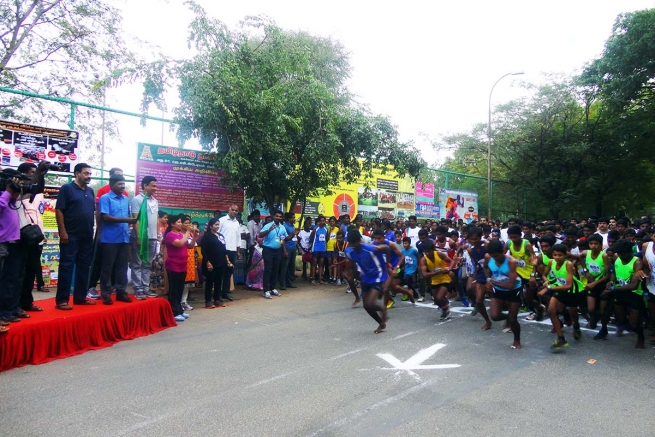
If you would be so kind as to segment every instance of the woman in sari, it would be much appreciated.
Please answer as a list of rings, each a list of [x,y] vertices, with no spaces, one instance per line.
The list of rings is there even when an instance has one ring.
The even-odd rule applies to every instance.
[[[249,289],[261,291],[263,290],[263,286],[264,264],[262,253],[263,250],[261,246],[258,241],[254,249],[249,270],[246,277],[246,285]]]

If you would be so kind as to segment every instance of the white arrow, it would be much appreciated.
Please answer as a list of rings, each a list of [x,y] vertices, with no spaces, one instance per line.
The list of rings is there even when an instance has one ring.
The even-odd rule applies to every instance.
[[[386,370],[396,370],[407,371],[410,375],[415,376],[416,374],[412,370],[420,370],[443,369],[462,367],[458,364],[446,364],[424,365],[422,363],[434,355],[437,351],[446,346],[447,345],[439,343],[425,349],[424,348],[404,362],[402,362],[394,356],[388,353],[378,354],[376,355],[390,364],[393,368],[383,368]]]

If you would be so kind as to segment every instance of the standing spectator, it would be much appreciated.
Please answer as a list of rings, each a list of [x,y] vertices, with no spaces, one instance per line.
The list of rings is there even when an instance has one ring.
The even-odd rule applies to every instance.
[[[91,180],[91,169],[89,165],[84,163],[79,163],[74,168],[74,181],[62,186],[57,198],[56,209],[56,217],[60,239],[60,259],[56,301],[56,308],[62,310],[69,310],[73,308],[68,304],[73,273],[75,268],[73,303],[77,305],[94,305],[95,302],[86,298],[90,264],[93,253],[93,227],[95,208],[95,199],[93,190],[88,185]]]
[[[239,209],[238,205],[234,204],[229,207],[228,215],[219,218],[221,234],[225,238],[226,253],[230,261],[231,267],[226,264],[223,277],[222,298],[229,301],[233,301],[230,291],[231,280],[236,259],[242,256],[237,252],[240,245],[241,235],[239,222],[236,217],[239,213]]]
[[[157,190],[157,179],[152,176],[145,176],[141,182],[141,192],[133,198],[130,205],[133,216],[139,218],[134,227],[130,238],[131,250],[131,260],[129,264],[131,272],[133,291],[137,300],[142,300],[148,297],[157,297],[156,293],[150,291],[151,262],[154,258],[159,228],[158,217],[159,206],[157,200],[154,196]]]
[[[296,249],[299,230],[295,228],[295,215],[293,212],[285,213],[285,221],[284,226],[288,235],[285,240],[286,252],[286,256],[281,261],[279,281],[281,290],[285,290],[288,288],[297,288],[293,283],[295,276]]]
[[[112,290],[116,289],[116,300],[123,302],[133,302],[126,293],[130,234],[128,225],[136,223],[137,219],[130,217],[130,200],[123,195],[125,187],[125,179],[122,175],[114,174],[109,179],[111,191],[100,198],[99,206],[103,230],[100,238],[102,258],[103,262],[101,272],[101,284],[102,302],[106,305],[114,304],[111,298]]]
[[[87,299],[100,299],[100,295],[96,292],[96,287],[100,279],[101,270],[103,263],[102,253],[100,239],[102,227],[102,222],[98,205],[101,197],[111,191],[109,184],[99,188],[96,194],[96,211],[95,215],[96,231],[94,240],[93,259],[91,266],[91,271],[88,288]],[[110,180],[113,175],[123,175],[122,169],[118,168],[111,168],[109,171]],[[129,195],[124,190],[122,195],[129,199]]]
[[[283,219],[283,213],[279,210],[274,212],[274,221],[264,226],[260,232],[259,237],[263,238],[263,258],[264,266],[263,289],[264,289],[263,296],[267,299],[271,299],[271,295],[280,296],[278,290],[274,288],[276,280],[279,274],[279,268],[283,253],[286,257],[286,248],[284,244],[287,233],[285,228],[282,223]]]
[[[181,304],[182,295],[184,288],[184,284],[187,272],[188,248],[194,248],[199,235],[199,231],[192,232],[190,227],[183,226],[184,215],[177,216],[169,217],[169,225],[164,239],[164,243],[166,247],[167,255],[165,262],[165,268],[167,272],[169,288],[168,297],[176,321],[181,322],[190,316],[183,312]]]
[[[250,238],[250,235],[246,225],[244,224],[241,216],[237,216],[237,220],[239,221],[241,238],[238,250],[239,255],[234,266],[234,280],[235,284],[244,284],[246,279],[246,261],[248,257],[248,242]]]
[[[248,257],[247,264],[250,265],[254,250],[255,245],[256,247],[258,235],[262,228],[261,217],[260,211],[256,208],[251,215],[251,220],[248,221],[247,225],[247,229],[249,234],[248,249]]]
[[[150,289],[159,291],[162,295],[165,288],[164,256],[165,248],[163,244],[163,236],[168,226],[168,214],[164,211],[159,210],[158,213],[158,218],[159,222],[158,227],[158,233],[156,249],[156,254],[151,263]]]
[[[200,244],[203,258],[202,269],[205,276],[205,308],[210,309],[225,306],[221,300],[221,290],[223,282],[222,276],[224,271],[224,265],[228,263],[223,236],[219,234],[220,223],[218,218],[212,218],[208,224],[209,231],[204,234]]]
[[[27,252],[25,264],[25,270],[20,299],[19,307],[24,311],[44,311],[41,307],[34,305],[34,301],[32,293],[35,277],[37,280],[37,290],[43,286],[43,279],[41,269],[41,257],[45,240],[37,244],[26,245]],[[40,209],[44,207],[44,198],[42,193],[38,193],[27,199],[22,200],[23,208],[28,224],[37,224],[43,233],[43,224]],[[17,171],[31,178],[33,177],[37,169],[36,165],[32,163],[23,163],[18,166]]]

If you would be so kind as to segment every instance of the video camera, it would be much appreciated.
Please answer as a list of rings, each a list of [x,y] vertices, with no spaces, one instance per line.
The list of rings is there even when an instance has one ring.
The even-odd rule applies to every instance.
[[[31,184],[31,178],[23,173],[17,171],[17,170],[7,168],[0,171],[0,191],[5,191],[8,184],[15,191],[21,194],[26,194],[31,192],[35,184]],[[15,181],[16,178],[19,181]]]

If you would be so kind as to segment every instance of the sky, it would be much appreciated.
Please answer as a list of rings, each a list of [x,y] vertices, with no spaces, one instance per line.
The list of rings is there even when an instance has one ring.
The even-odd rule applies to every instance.
[[[237,2],[220,0],[196,0],[212,16],[232,27],[248,15],[267,15],[284,29],[301,30],[340,41],[349,53],[352,67],[349,89],[375,113],[389,116],[398,129],[402,140],[414,142],[429,165],[442,161],[446,155],[434,150],[426,139],[469,130],[475,123],[487,123],[489,95],[493,83],[506,73],[524,71],[523,75],[506,77],[493,90],[492,104],[496,105],[524,95],[519,82],[541,83],[549,73],[575,75],[589,62],[600,55],[618,14],[655,7],[655,0],[554,0],[542,2],[508,0],[434,1],[413,1],[399,2],[354,0],[306,1],[241,0]],[[180,0],[117,1],[113,3],[123,11],[123,27],[126,33],[160,47],[161,51],[176,59],[188,57],[187,34],[192,15]],[[162,123],[148,122],[144,129],[137,119],[118,116],[120,140],[108,139],[107,144],[114,151],[106,157],[107,168],[117,165],[133,176],[136,166],[136,142],[142,142],[179,146],[174,134],[167,124],[162,135]],[[107,106],[138,112],[142,90],[139,83],[107,90]],[[168,108],[174,108],[178,103],[176,90],[172,90],[167,97]],[[149,114],[161,117],[162,112],[153,108]],[[184,147],[199,147],[191,142]]]

